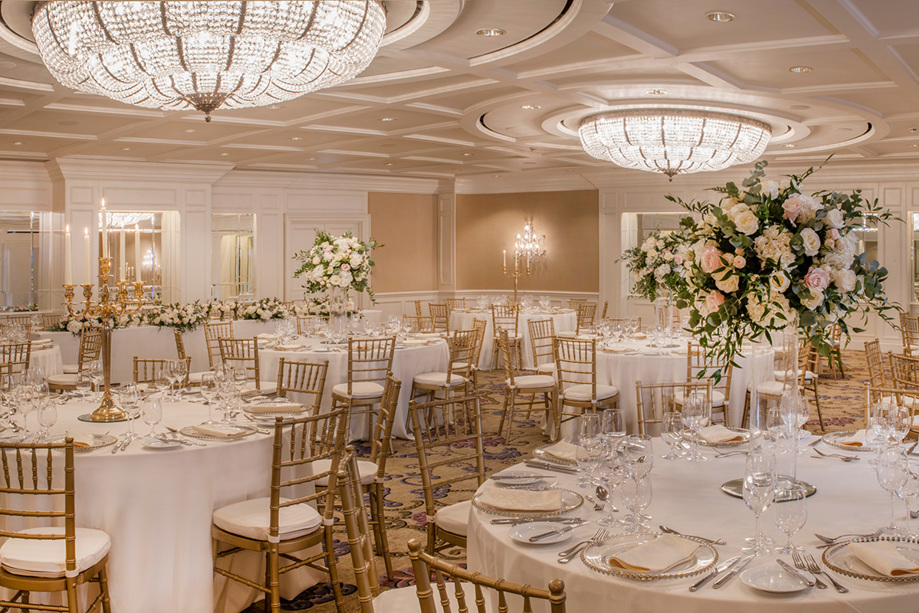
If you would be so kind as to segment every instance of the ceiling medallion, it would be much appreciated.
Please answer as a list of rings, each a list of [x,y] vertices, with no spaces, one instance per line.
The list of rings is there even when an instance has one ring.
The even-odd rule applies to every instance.
[[[376,55],[386,26],[384,10],[376,0],[292,0],[285,2],[253,1],[218,2],[200,1],[132,2],[59,0],[39,3],[32,18],[32,30],[42,58],[52,75],[66,87],[143,107],[176,110],[196,109],[205,113],[208,121],[213,110],[272,105],[350,80],[364,70]]]
[[[586,117],[579,123],[579,134],[583,148],[590,156],[628,168],[663,173],[672,179],[673,175],[707,171],[716,171],[732,166],[751,162],[760,157],[771,136],[771,129],[767,124],[747,117],[718,112],[669,108],[652,108],[602,112]]]

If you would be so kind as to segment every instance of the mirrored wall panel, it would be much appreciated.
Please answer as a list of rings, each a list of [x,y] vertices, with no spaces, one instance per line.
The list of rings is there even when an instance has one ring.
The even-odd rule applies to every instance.
[[[212,298],[221,300],[253,298],[255,291],[254,266],[254,243],[255,215],[250,213],[241,214],[212,214]]]

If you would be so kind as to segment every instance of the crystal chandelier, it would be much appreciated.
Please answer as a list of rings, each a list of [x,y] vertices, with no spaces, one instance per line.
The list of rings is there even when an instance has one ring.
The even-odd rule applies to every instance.
[[[598,159],[612,162],[623,167],[666,174],[672,180],[673,175],[719,170],[735,165],[749,163],[760,157],[771,136],[771,129],[767,124],[750,118],[717,112],[663,108],[603,112],[586,117],[579,123],[579,135],[585,152]]]
[[[42,58],[52,75],[65,86],[135,105],[168,110],[198,109],[207,115],[219,108],[235,108],[270,105],[347,81],[363,71],[373,59],[379,47],[385,27],[385,12],[377,0],[251,1],[83,1],[59,0],[38,3],[32,19],[33,33]]]
[[[514,247],[515,249],[515,258],[524,258],[526,265],[527,275],[530,271],[531,263],[536,264],[546,253],[543,244],[545,240],[545,235],[536,235],[532,222],[525,223],[523,234],[517,234]]]

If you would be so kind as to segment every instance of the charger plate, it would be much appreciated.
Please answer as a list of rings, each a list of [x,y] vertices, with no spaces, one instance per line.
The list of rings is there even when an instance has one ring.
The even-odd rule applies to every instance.
[[[822,438],[823,442],[832,447],[852,452],[861,452],[872,451],[869,447],[865,445],[858,447],[841,444],[840,441],[850,438],[857,431],[849,430],[844,431],[838,431],[824,434]]]
[[[581,553],[580,557],[586,566],[599,573],[642,581],[648,581],[686,578],[706,572],[717,563],[719,555],[713,546],[703,541],[685,536],[678,537],[699,545],[692,558],[674,568],[658,573],[615,568],[608,564],[609,558],[654,540],[663,535],[659,533],[616,534],[600,544],[587,546]]]
[[[730,447],[742,445],[748,443],[753,437],[752,432],[747,429],[736,427],[728,427],[727,429],[742,436],[742,440],[738,441],[721,442],[717,443],[707,441],[700,436],[694,436],[691,431],[683,431],[683,438],[688,441],[695,439],[699,445],[709,447]]]
[[[583,504],[584,500],[581,495],[573,491],[561,488],[526,488],[529,489],[558,489],[561,491],[562,505],[558,510],[549,512],[543,511],[513,511],[499,508],[480,502],[480,494],[477,494],[472,500],[472,505],[477,508],[487,513],[511,517],[544,517],[561,515],[578,508]]]
[[[240,433],[230,436],[211,436],[198,431],[195,426],[187,426],[180,429],[182,435],[198,439],[217,441],[232,441],[239,440],[255,433],[259,430],[255,427],[244,425],[234,425],[230,426],[235,430],[240,430]],[[218,426],[210,426],[213,427],[220,427]]]
[[[829,547],[823,553],[822,559],[825,565],[833,571],[846,576],[869,581],[897,583],[907,583],[919,581],[919,575],[905,575],[894,577],[881,574],[864,563],[848,550],[847,544],[854,542],[880,542],[885,541],[893,543],[901,555],[919,565],[919,537],[891,537],[882,536],[871,538],[858,538]]]

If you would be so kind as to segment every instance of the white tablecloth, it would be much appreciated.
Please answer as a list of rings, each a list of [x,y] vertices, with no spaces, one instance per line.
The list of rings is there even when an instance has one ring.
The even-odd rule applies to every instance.
[[[51,345],[33,345],[30,356],[30,368],[40,367],[45,377],[63,373],[63,365],[61,349],[57,344]]]
[[[493,516],[474,509],[470,518],[468,544],[468,569],[543,588],[555,577],[565,581],[568,611],[614,610],[618,613],[773,613],[777,611],[797,613],[836,613],[854,611],[865,613],[915,613],[919,599],[919,584],[881,584],[833,574],[834,578],[852,591],[840,595],[830,586],[826,590],[811,589],[791,595],[768,595],[747,587],[736,577],[721,590],[713,590],[710,584],[693,594],[687,588],[700,577],[678,580],[641,582],[601,575],[585,566],[578,558],[565,565],[556,563],[557,552],[591,536],[598,528],[592,523],[575,529],[571,538],[557,545],[529,546],[518,544],[507,537],[509,526],[489,524]],[[688,533],[724,539],[728,544],[717,548],[722,560],[740,553],[744,538],[754,534],[754,517],[742,501],[720,492],[721,483],[743,476],[744,456],[714,459],[710,452],[708,463],[670,462],[660,458],[663,445],[655,439],[656,455],[652,473],[653,501],[646,511],[654,518],[650,522],[655,528],[660,524]],[[798,477],[818,487],[815,495],[807,499],[808,515],[807,524],[794,540],[820,559],[814,532],[831,535],[853,532],[870,532],[890,521],[890,498],[880,487],[867,457],[853,463],[812,459],[808,455],[799,459]],[[775,527],[771,509],[763,515],[764,533],[783,544],[784,535]],[[587,504],[570,514],[596,521],[604,515]],[[578,492],[576,477],[553,473],[561,486]],[[747,569],[774,563],[775,554],[755,560]],[[535,612],[544,612],[549,609],[533,602]],[[904,514],[902,503],[897,509],[899,516]]]
[[[411,397],[412,381],[416,375],[428,372],[445,371],[450,354],[446,342],[441,339],[433,339],[426,345],[397,347],[394,354],[392,369],[393,376],[402,382],[392,435],[397,438],[411,438],[408,411],[408,404]],[[333,351],[317,351],[318,348],[326,349],[319,340],[300,337],[294,344],[301,344],[309,348],[301,351],[280,351],[262,348],[259,352],[261,380],[276,380],[280,357],[293,361],[320,362],[327,360],[329,364],[321,407],[327,410],[331,405],[331,390],[334,385],[347,382],[348,368],[348,356],[345,348],[340,348]],[[366,439],[366,424],[359,420],[352,420],[351,429],[352,440]]]
[[[534,368],[532,351],[528,322],[532,320],[552,319],[556,334],[577,331],[577,315],[574,310],[564,309],[560,311],[525,311],[520,313],[518,321],[518,334],[522,335],[524,343],[522,351],[524,368],[529,369]],[[474,319],[486,319],[487,325],[479,365],[483,369],[491,369],[494,347],[494,330],[491,311],[454,310],[451,315],[450,326],[451,330],[469,330],[474,328]]]

